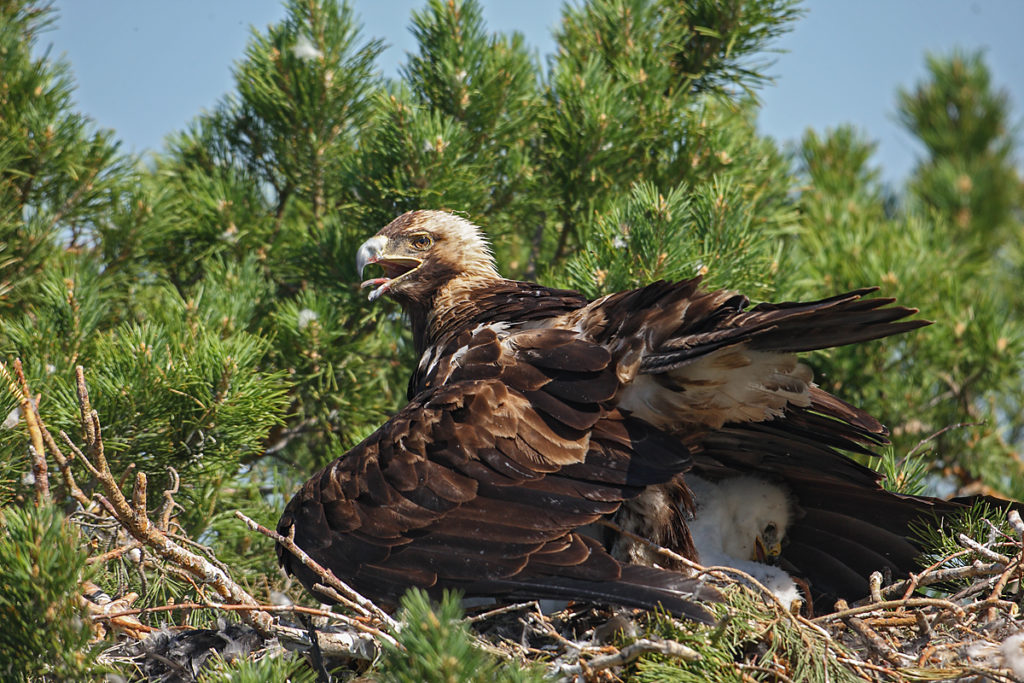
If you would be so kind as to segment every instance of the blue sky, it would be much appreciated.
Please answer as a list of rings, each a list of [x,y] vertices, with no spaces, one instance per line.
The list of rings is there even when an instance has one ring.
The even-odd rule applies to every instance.
[[[955,47],[984,50],[996,84],[1010,92],[1015,122],[1024,121],[1024,3],[1019,0],[812,0],[804,4],[805,16],[774,47],[783,50],[770,72],[776,81],[761,91],[764,107],[759,121],[763,131],[784,143],[796,141],[808,127],[819,129],[852,122],[880,144],[875,160],[887,180],[897,182],[910,171],[920,150],[895,121],[895,104],[898,87],[910,87],[924,76],[926,51],[945,53]],[[241,58],[252,27],[261,28],[284,17],[281,0],[57,0],[58,24],[41,41],[70,62],[77,85],[77,107],[103,127],[114,129],[127,150],[159,149],[166,134],[182,129],[189,120],[233,88],[231,65]],[[383,72],[391,76],[415,44],[408,30],[410,12],[425,5],[425,0],[353,0],[353,5],[364,27],[364,35],[381,38],[390,46],[379,63]],[[542,0],[483,0],[484,16],[491,30],[521,32],[541,56],[554,50],[552,34],[560,18],[560,3]]]

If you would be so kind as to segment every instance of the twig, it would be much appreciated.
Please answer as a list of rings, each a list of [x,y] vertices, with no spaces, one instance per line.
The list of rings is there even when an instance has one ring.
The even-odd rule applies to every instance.
[[[876,632],[861,619],[855,616],[849,615],[842,617],[843,622],[866,642],[871,649],[890,663],[894,665],[899,666],[903,664],[899,656],[885,640],[880,637]],[[839,600],[836,606],[840,608],[839,613],[849,611],[844,600]]]
[[[532,628],[537,632],[536,628],[539,624],[539,632],[551,638],[557,642],[568,651],[579,652],[583,649],[581,645],[568,639],[556,630],[540,611],[538,606],[537,612],[530,612],[520,618],[520,623],[522,623],[528,628]]]
[[[1005,566],[1010,563],[1010,559],[985,547],[981,544],[962,533],[959,533],[957,539],[959,544],[976,552],[991,562],[998,563]]]
[[[882,589],[882,595],[886,597],[892,595],[899,594],[909,587],[916,588],[959,579],[994,576],[1002,572],[1004,565],[1000,564],[985,565],[980,563],[915,575],[915,577],[892,584]]]
[[[883,599],[881,594],[882,574],[877,571],[873,571],[869,577],[869,591],[872,602],[881,602]]]
[[[36,416],[46,447],[57,463],[66,487],[68,488],[69,495],[81,505],[83,509],[88,509],[91,503],[90,499],[77,484],[69,460],[64,454],[39,416],[38,411],[34,408]]]
[[[173,604],[128,609],[108,616],[118,616],[137,615],[184,610],[194,610],[205,609],[242,612],[256,610],[277,613],[300,613],[330,619],[353,626],[357,624],[368,633],[376,634],[378,630],[361,623],[357,619],[341,614],[321,609],[297,605],[284,605],[260,604],[255,606],[212,603],[178,602]]]
[[[698,652],[687,646],[675,641],[664,641],[645,639],[640,639],[612,654],[596,657],[584,663],[580,662],[576,664],[558,666],[552,673],[566,677],[572,677],[588,672],[598,671],[627,664],[648,653],[655,653],[689,662],[699,661],[703,658]]]
[[[158,511],[156,521],[157,527],[162,531],[167,532],[170,522],[170,518],[175,507],[178,506],[173,497],[179,490],[180,478],[175,468],[168,466],[167,469],[170,480],[170,486],[163,493],[163,501]]]
[[[257,606],[257,602],[222,569],[171,540],[150,521],[146,513],[146,478],[143,472],[137,474],[132,504],[126,499],[109,468],[104,451],[100,421],[96,411],[91,410],[82,366],[77,366],[76,371],[80,410],[86,420],[83,425],[91,458],[78,451],[83,463],[96,477],[106,494],[108,503],[114,516],[131,535],[158,555],[179,567],[201,583],[209,585],[225,600],[233,604]],[[243,612],[243,617],[263,635],[269,635],[272,619],[267,612]]]
[[[1019,683],[1022,679],[1014,675],[1008,675],[1004,672],[985,667],[975,665],[967,667],[962,671],[962,675],[972,674],[976,674],[982,677],[978,680],[1004,681],[1007,683]]]
[[[955,612],[959,617],[963,617],[965,613],[963,608],[950,601],[936,598],[911,598],[904,600],[892,600],[869,604],[845,609],[813,619],[812,623],[821,624],[830,621],[873,611],[897,609],[908,607],[934,606]]]
[[[955,429],[976,426],[980,426],[984,423],[973,422],[968,423],[959,423],[948,425],[940,429],[928,436],[920,440],[906,455],[902,460],[905,460],[911,457],[923,446],[930,441],[934,440],[946,432]]]
[[[930,640],[933,634],[931,626],[927,616],[925,615],[923,611],[917,610],[914,614],[916,625],[920,634]]]
[[[38,503],[46,503],[50,501],[48,472],[42,434],[37,412],[37,401],[32,401],[32,395],[24,375],[20,359],[14,359],[13,366],[16,374],[21,395],[20,400],[22,412],[31,438],[30,452],[32,456],[33,470]]]
[[[1020,566],[1020,561],[1016,560],[1009,564],[999,577],[986,602],[992,603],[987,615],[987,620],[991,622],[997,618],[997,611],[996,602],[998,602],[1011,577],[1015,572],[1019,574]]]
[[[970,613],[978,612],[987,607],[991,609],[1001,608],[1014,615],[1018,609],[1018,605],[1014,602],[997,598],[988,598],[984,600],[975,602],[964,607],[965,612]]]
[[[133,550],[140,548],[141,543],[136,540],[126,545],[120,546],[114,549],[100,555],[92,556],[86,559],[86,564],[100,564],[119,557],[124,554]]]
[[[338,578],[329,570],[316,563],[311,557],[294,543],[294,527],[291,528],[288,537],[267,528],[251,519],[236,509],[235,516],[246,524],[251,530],[256,531],[274,540],[296,557],[319,576],[324,579],[327,585],[337,591],[343,599],[340,602],[362,614],[375,617],[395,631],[398,627],[397,622],[371,601],[361,595]]]
[[[530,608],[540,611],[537,601],[525,602],[502,606],[464,619],[465,623],[472,624],[487,620],[493,617]]]
[[[166,532],[168,537],[177,541],[183,544],[204,552],[207,556],[207,559],[220,568],[226,573],[230,573],[229,567],[217,558],[214,551],[211,547],[205,545],[183,535],[170,532]]]
[[[17,398],[22,416],[25,421],[31,441],[29,448],[36,500],[37,505],[48,503],[50,499],[48,475],[43,439],[36,416],[35,406],[22,369],[20,359],[16,359],[12,363],[16,377],[12,376],[6,365],[0,361],[0,371],[7,383],[10,393]]]
[[[892,669],[874,664],[869,662],[857,660],[842,656],[837,656],[836,659],[840,663],[848,665],[858,670],[862,667],[886,675],[888,680],[896,680],[897,678],[894,671]],[[864,680],[879,680],[876,678],[869,678],[864,672],[859,672]]]
[[[1011,526],[1017,533],[1020,538],[1022,543],[1024,543],[1024,521],[1022,521],[1020,513],[1016,510],[1010,510],[1008,514],[1008,520]]]
[[[925,568],[924,570],[918,573],[909,573],[909,579],[893,584],[881,590],[883,599],[896,594],[902,591],[902,599],[908,599],[919,586],[922,578],[934,571],[947,562],[957,557],[967,554],[967,550],[960,550],[944,557]]]
[[[785,674],[780,670],[775,668],[759,666],[745,663],[736,663],[736,667],[741,671],[746,670],[769,674],[784,683],[795,683],[792,678]]]
[[[904,607],[924,607],[928,606],[951,610],[958,616],[963,617],[965,613],[964,608],[951,601],[938,598],[909,598],[905,600],[887,600],[841,610],[828,614],[824,614],[811,621],[817,624],[823,624],[848,616],[886,609],[900,609]]]

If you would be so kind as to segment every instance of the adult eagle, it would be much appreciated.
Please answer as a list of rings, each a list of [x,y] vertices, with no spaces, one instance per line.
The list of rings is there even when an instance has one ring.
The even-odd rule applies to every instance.
[[[589,301],[578,293],[504,279],[498,274],[488,244],[478,229],[464,218],[437,210],[404,213],[362,245],[357,256],[359,270],[376,263],[384,274],[363,283],[373,300],[384,294],[399,302],[408,316],[421,360],[409,384],[409,404],[363,442],[313,476],[290,501],[278,526],[311,556],[370,597],[392,603],[407,587],[460,588],[468,594],[579,599],[646,607],[657,604],[700,620],[707,614],[691,601],[697,585],[633,538],[594,539],[580,530],[603,517],[614,517],[626,530],[694,559],[700,559],[686,522],[720,537],[696,539],[708,555],[734,547],[749,561],[773,555],[781,568],[809,584],[818,604],[865,595],[870,571],[912,571],[919,550],[908,538],[909,524],[932,511],[943,513],[960,506],[935,499],[897,495],[881,489],[877,473],[854,462],[841,451],[868,453],[886,441],[884,427],[870,416],[818,388],[797,353],[879,338],[928,324],[905,318],[916,312],[860,290],[814,302],[754,305],[736,292],[701,290],[700,281],[662,282]],[[712,500],[736,477],[752,478],[783,497],[784,515],[763,519],[754,499],[744,520],[709,524],[686,485],[687,472],[695,474]],[[280,562],[310,588],[318,578],[279,547]]]

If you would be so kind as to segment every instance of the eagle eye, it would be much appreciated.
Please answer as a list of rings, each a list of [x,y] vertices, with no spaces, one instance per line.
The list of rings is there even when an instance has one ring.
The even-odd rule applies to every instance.
[[[431,237],[427,234],[420,234],[415,236],[411,240],[411,246],[417,250],[425,250],[431,246],[433,241]]]
[[[774,536],[777,530],[775,523],[770,523],[765,527],[764,531],[765,535]]]

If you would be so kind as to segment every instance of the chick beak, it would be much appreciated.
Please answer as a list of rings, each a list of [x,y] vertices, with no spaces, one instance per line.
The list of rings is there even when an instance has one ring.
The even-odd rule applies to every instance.
[[[765,563],[767,558],[767,553],[765,545],[761,536],[757,535],[755,538],[755,542],[753,556],[753,560],[761,563]]]
[[[766,543],[763,537],[760,534],[755,537],[754,556],[754,560],[761,563],[770,564],[776,562],[782,551],[781,542]]]

